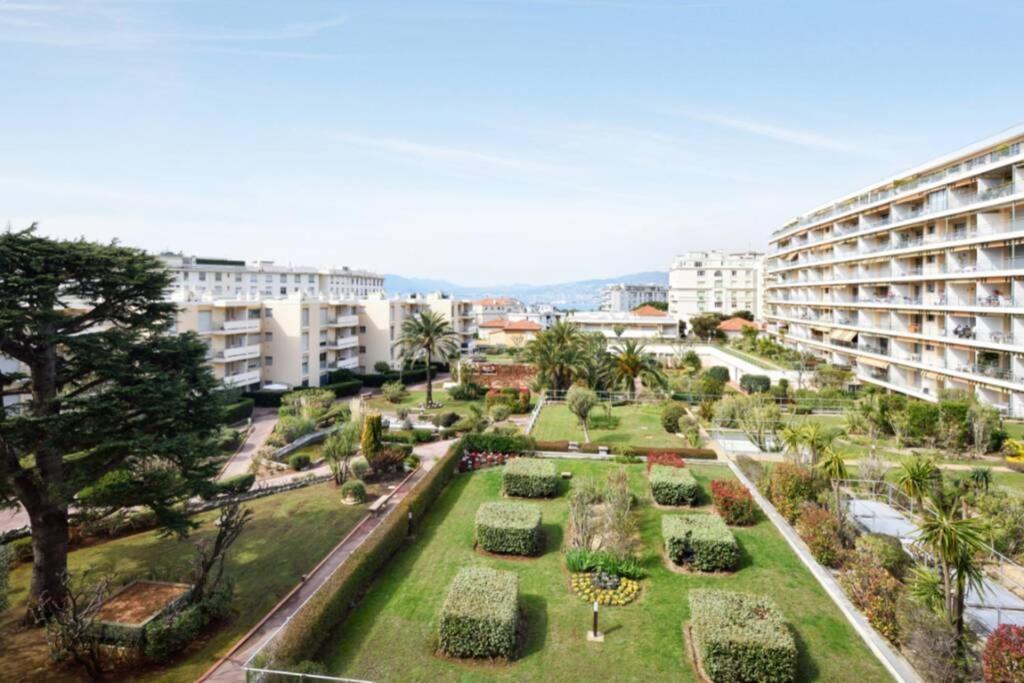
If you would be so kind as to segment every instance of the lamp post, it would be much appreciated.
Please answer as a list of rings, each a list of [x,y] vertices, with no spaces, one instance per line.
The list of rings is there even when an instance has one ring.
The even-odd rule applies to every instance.
[[[592,623],[592,629],[587,632],[587,638],[588,642],[604,642],[604,634],[598,630],[599,606],[599,602],[595,601],[593,602]]]
[[[596,601],[594,601],[593,606],[593,622],[592,635],[596,638],[598,634],[598,621],[599,603]]]

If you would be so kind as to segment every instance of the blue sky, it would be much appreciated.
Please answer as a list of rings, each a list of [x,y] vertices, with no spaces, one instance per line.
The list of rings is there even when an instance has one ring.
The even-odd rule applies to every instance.
[[[335,263],[472,284],[548,282],[667,268],[673,254],[684,250],[765,248],[770,232],[792,216],[902,169],[1024,121],[1016,27],[1024,18],[1024,3],[975,0],[816,2],[769,0],[446,0],[342,2],[234,2],[211,0],[0,0],[0,218],[18,227],[37,220],[45,234],[110,239],[151,249],[298,263]]]

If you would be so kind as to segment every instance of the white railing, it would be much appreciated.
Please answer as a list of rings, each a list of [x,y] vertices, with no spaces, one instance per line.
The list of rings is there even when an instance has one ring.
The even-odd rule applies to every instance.
[[[546,401],[546,395],[542,393],[538,395],[537,401],[531,413],[524,433],[528,436],[530,435],[535,425],[540,413],[543,408]]]
[[[258,332],[261,326],[261,322],[259,318],[254,319],[234,320],[224,322],[221,329],[226,332]]]

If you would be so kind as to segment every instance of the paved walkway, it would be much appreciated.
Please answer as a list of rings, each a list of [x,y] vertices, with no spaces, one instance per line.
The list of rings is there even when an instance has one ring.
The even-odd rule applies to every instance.
[[[242,475],[247,474],[251,463],[256,454],[268,438],[277,422],[277,410],[272,408],[256,408],[253,412],[253,427],[245,442],[237,452],[231,456],[218,476],[218,480],[223,480]]]
[[[221,683],[239,683],[245,680],[244,665],[263,645],[299,608],[334,572],[370,534],[386,515],[380,514],[374,516],[366,515],[340,543],[294,589],[265,616],[263,621],[236,643],[226,656],[199,680]],[[388,506],[393,508],[393,503],[401,500],[447,450],[454,441],[449,440],[422,444],[413,451],[421,458],[421,467],[405,480],[401,488],[394,492]]]
[[[1024,626],[1024,600],[996,580],[986,577],[981,592],[969,588],[966,598],[966,616],[982,632],[990,632],[1001,624],[1006,623]],[[851,499],[848,503],[848,509],[853,518],[868,531],[897,537],[907,548],[915,543],[919,533],[917,525],[900,511],[883,501],[860,499]]]

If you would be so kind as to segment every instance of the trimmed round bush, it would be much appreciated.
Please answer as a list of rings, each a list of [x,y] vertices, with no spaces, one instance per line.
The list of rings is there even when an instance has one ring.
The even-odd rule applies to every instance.
[[[526,556],[534,556],[542,553],[544,542],[541,528],[542,516],[540,506],[522,503],[491,502],[480,505],[475,518],[476,538],[480,548],[488,552]]]
[[[442,606],[439,627],[439,643],[441,651],[448,656],[463,658],[513,658],[515,654],[519,612],[519,581],[516,573],[483,567],[468,567],[460,570],[449,586],[448,594]]]
[[[343,500],[352,501],[363,503],[366,499],[366,490],[362,481],[356,480],[348,480],[340,488]]]
[[[513,458],[506,463],[503,475],[503,487],[506,494],[510,496],[531,498],[548,497],[554,496],[557,491],[558,481],[555,465],[552,461],[534,458]]]
[[[310,456],[305,453],[295,453],[288,458],[289,465],[293,470],[298,471],[305,470],[310,466],[311,462]]]
[[[792,632],[773,601],[766,597],[752,594],[709,589],[694,589],[689,592],[692,637],[705,671],[714,683],[788,683],[796,679],[797,649]]]
[[[716,571],[729,571],[735,569],[739,562],[740,556],[739,547],[732,533],[720,517],[702,513],[694,513],[682,515],[666,515],[662,517],[662,534],[668,556],[677,565],[691,567],[699,571],[711,572]]]
[[[652,494],[656,502],[663,505],[679,506],[684,505],[695,505],[700,499],[700,487],[689,469],[662,465],[655,465],[651,468],[649,478]]]
[[[671,403],[664,408],[661,417],[661,423],[666,432],[674,434],[680,432],[680,420],[687,414],[682,405],[677,403]]]
[[[362,480],[370,473],[370,466],[366,459],[360,455],[351,459],[349,463],[349,467],[355,478]]]

